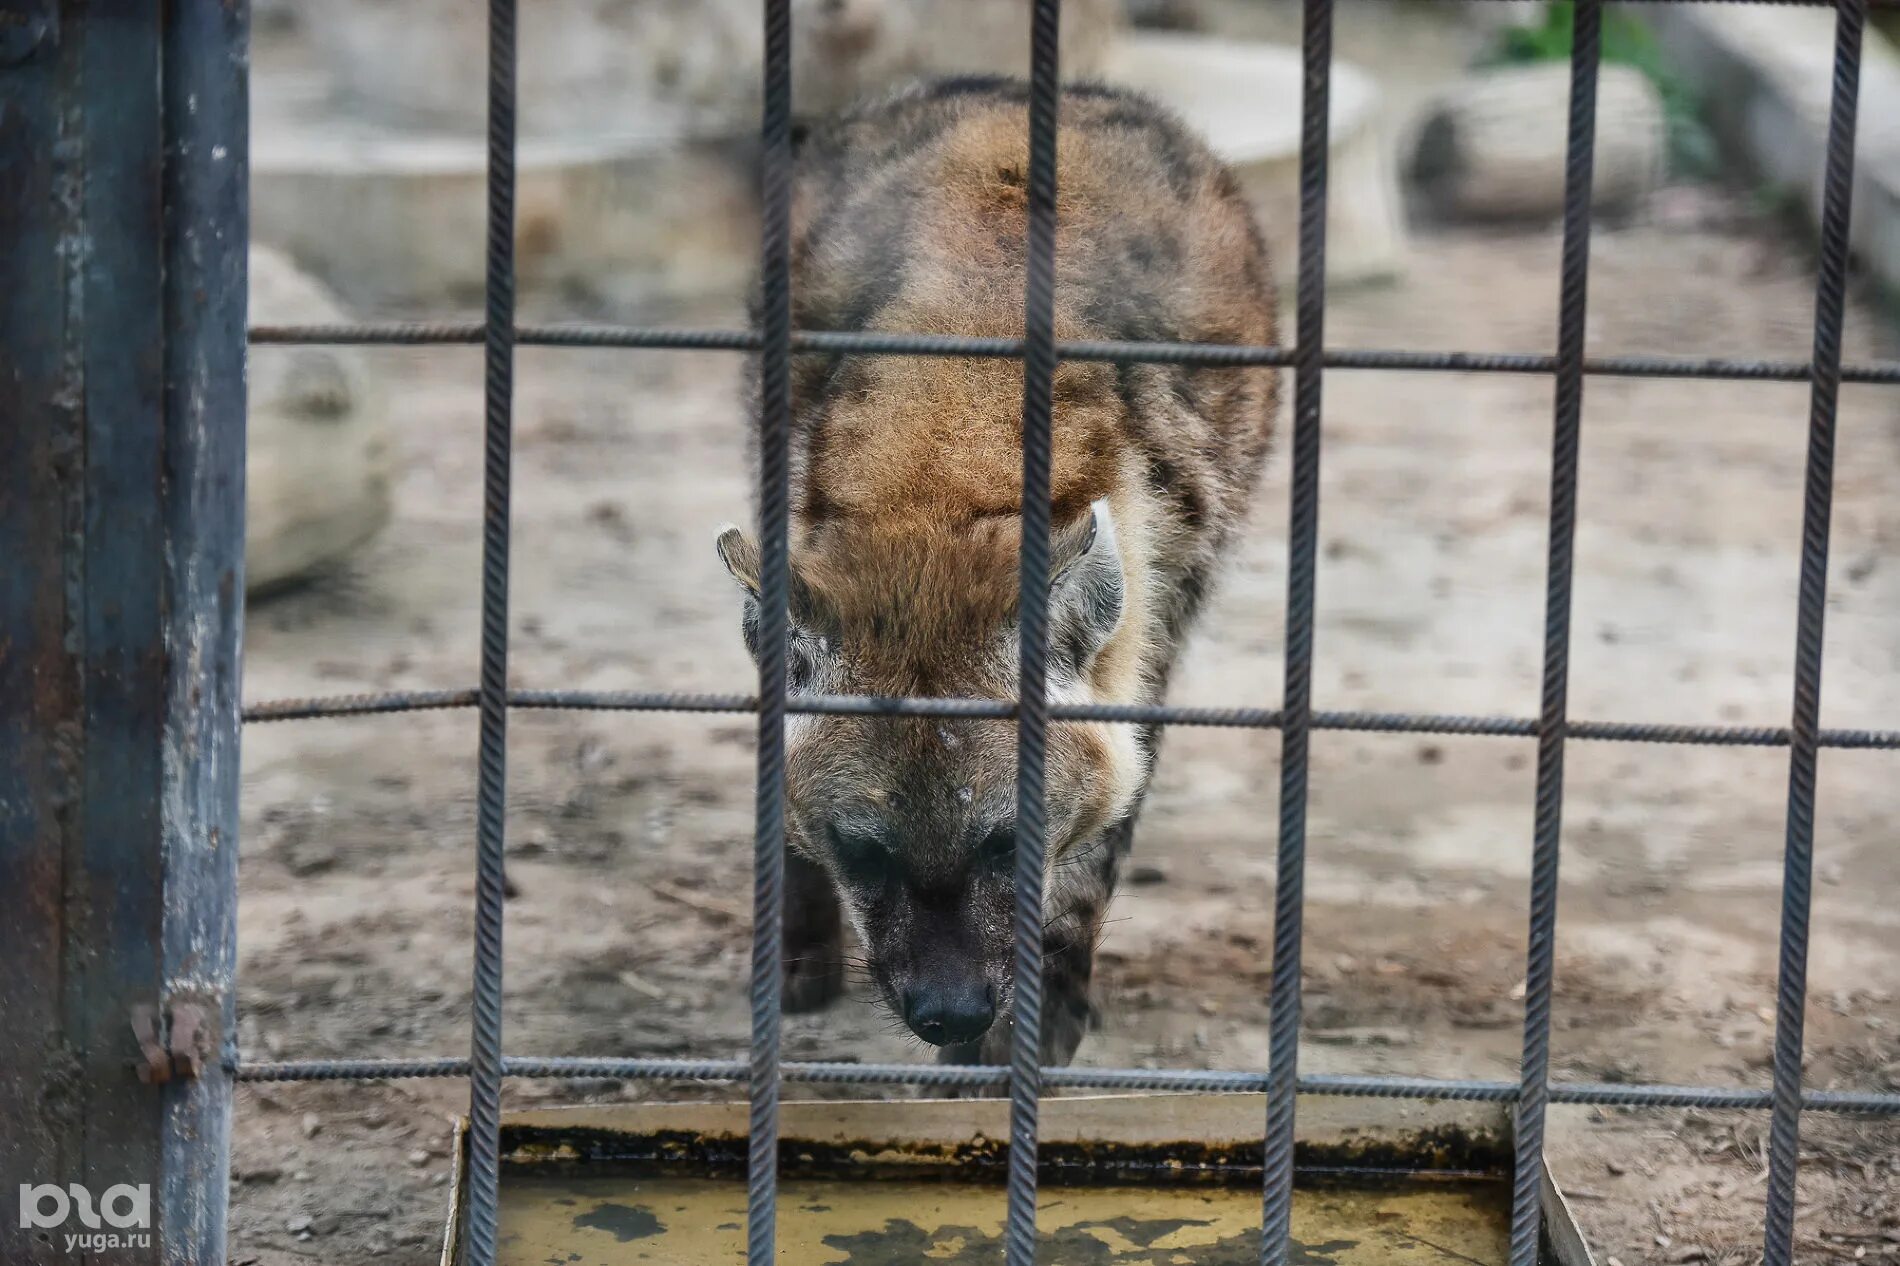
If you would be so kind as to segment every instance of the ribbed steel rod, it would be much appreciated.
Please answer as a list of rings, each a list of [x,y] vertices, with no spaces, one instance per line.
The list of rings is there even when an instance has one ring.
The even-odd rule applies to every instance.
[[[1529,905],[1525,1003],[1516,1124],[1510,1252],[1512,1266],[1536,1266],[1542,1222],[1541,1190],[1558,904],[1572,597],[1584,376],[1592,187],[1602,9],[1600,0],[1577,0],[1572,11],[1572,39],[1546,573],[1544,640]]]
[[[519,345],[558,348],[756,352],[761,344],[758,333],[739,329],[699,329],[564,323],[518,325],[515,338]],[[792,354],[818,355],[857,354],[1020,359],[1025,355],[1023,340],[897,332],[793,331]],[[309,345],[413,346],[481,343],[484,327],[478,323],[434,322],[370,322],[366,323],[252,326],[249,340],[256,345]],[[1617,355],[1585,358],[1587,376],[1805,382],[1812,372],[1810,362],[1768,358]],[[1340,370],[1548,375],[1556,370],[1555,356],[1545,353],[1323,349],[1321,365]],[[1295,365],[1295,349],[1290,347],[1166,342],[1058,341],[1055,349],[1060,360],[1182,364],[1227,367],[1258,365],[1288,367]],[[1842,367],[1843,382],[1900,384],[1900,362],[1872,362]]]
[[[499,1117],[502,1070],[503,955],[509,566],[515,274],[516,0],[489,0],[486,303],[484,334],[484,481],[477,799],[474,974],[472,1002],[467,1248],[467,1266],[494,1266],[498,1250]]]
[[[1867,0],[1841,0],[1837,11],[1831,107],[1826,150],[1815,305],[1810,407],[1799,584],[1773,1070],[1774,1102],[1768,1142],[1768,1169],[1763,1266],[1790,1266],[1793,1260],[1803,1050],[1827,576],[1839,378],[1849,252],[1859,69]]]
[[[1057,365],[1055,330],[1057,209],[1058,43],[1060,0],[1033,0],[1031,9],[1022,409],[1022,473],[1018,621],[1019,664],[1014,865],[1014,963],[1011,1007],[1010,1132],[1004,1247],[1006,1266],[1034,1266],[1036,1255],[1038,1124],[1042,1081],[1044,880],[1046,855],[1045,770],[1049,705],[1047,697],[1048,610],[1050,571],[1053,382]]]
[[[749,1076],[748,1060],[710,1059],[510,1056],[504,1062],[504,1076],[528,1079],[624,1079],[741,1082]],[[1551,1084],[1549,1102],[1624,1107],[1765,1110],[1773,1103],[1771,1091],[1658,1084],[1562,1082]],[[1044,1067],[1041,1075],[1046,1088],[1259,1093],[1269,1089],[1269,1074],[1253,1071]],[[1009,1067],[787,1061],[780,1065],[785,1081],[805,1083],[946,1087],[1005,1086]],[[1302,1074],[1295,1087],[1302,1094],[1430,1100],[1515,1102],[1520,1092],[1518,1082],[1383,1075]],[[242,1061],[230,1067],[238,1080],[254,1082],[411,1079],[466,1076],[470,1065],[466,1059]],[[1806,1090],[1802,1097],[1805,1110],[1900,1117],[1900,1093]]]
[[[759,527],[762,556],[759,599],[759,691],[751,976],[747,1253],[749,1266],[772,1266],[775,1261],[782,1001],[785,846],[785,725],[788,682],[791,396],[790,392],[792,127],[791,0],[765,0],[762,130],[761,361],[759,436]]]
[[[246,706],[244,720],[253,723],[364,716],[476,706],[480,694],[473,690],[392,692],[265,701]],[[665,711],[713,713],[750,713],[758,710],[755,696],[679,694],[658,692],[512,690],[508,705],[523,710]],[[1380,733],[1436,734],[1449,736],[1535,738],[1538,731],[1535,718],[1317,710],[1310,715],[1312,729]],[[1105,704],[1051,704],[1048,718],[1055,723],[1145,724],[1232,728],[1279,728],[1283,714],[1279,709]],[[1792,741],[1787,727],[1571,721],[1566,729],[1570,740],[1714,746],[1786,747]],[[1017,706],[1005,700],[821,695],[796,697],[787,701],[788,713],[1011,719]],[[1816,736],[1819,746],[1867,750],[1900,750],[1900,730],[1821,729]]]
[[[1289,525],[1279,816],[1269,1008],[1269,1070],[1263,1158],[1263,1225],[1260,1259],[1264,1266],[1285,1266],[1290,1250],[1298,1049],[1300,1028],[1309,734],[1312,727],[1311,690],[1318,543],[1329,138],[1333,0],[1305,0],[1303,13],[1299,236],[1296,304],[1296,345]]]

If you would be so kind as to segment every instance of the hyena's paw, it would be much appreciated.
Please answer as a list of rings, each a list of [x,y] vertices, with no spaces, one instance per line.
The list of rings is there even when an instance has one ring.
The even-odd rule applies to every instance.
[[[820,867],[795,852],[786,857],[784,940],[783,1010],[792,1013],[809,1012],[824,1008],[844,994],[846,982],[842,913],[829,878]]]
[[[808,1013],[825,1008],[844,994],[846,985],[846,971],[842,959],[834,953],[806,959],[787,958],[783,979],[782,1008],[785,1013]]]

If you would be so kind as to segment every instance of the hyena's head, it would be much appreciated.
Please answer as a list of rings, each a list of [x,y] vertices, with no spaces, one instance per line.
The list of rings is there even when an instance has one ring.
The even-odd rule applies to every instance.
[[[1015,725],[1007,719],[794,715],[787,724],[788,832],[791,846],[827,869],[856,931],[881,998],[921,1039],[940,1046],[973,1042],[1007,1011],[1011,999],[1016,761]],[[1017,519],[981,518],[954,531],[912,524],[852,531],[794,549],[791,577],[789,679],[793,694],[1014,698],[1018,680]],[[1115,661],[1133,654],[1117,634],[1130,599],[1114,519],[1100,500],[1057,529],[1052,544],[1047,683],[1051,701],[1095,702]],[[1057,723],[1049,728],[1045,774],[1050,876],[1060,880],[1064,856],[1093,843],[1129,809],[1144,772],[1144,759],[1129,727]],[[759,655],[759,551],[736,527],[719,537],[719,554],[746,591],[744,629],[748,647]],[[1062,913],[1063,887],[1047,883],[1046,915]]]

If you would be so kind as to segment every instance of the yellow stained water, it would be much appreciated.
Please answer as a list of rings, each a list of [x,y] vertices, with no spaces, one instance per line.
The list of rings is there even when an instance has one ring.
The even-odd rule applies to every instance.
[[[742,1260],[745,1243],[745,1192],[743,1180],[574,1174],[505,1175],[501,1187],[501,1259],[508,1266],[682,1266]],[[779,1260],[799,1266],[989,1266],[1002,1260],[1001,1229],[1006,1199],[1001,1187],[941,1183],[800,1180],[781,1183],[778,1224]],[[1150,1187],[1046,1187],[1040,1200],[1038,1261],[1058,1266],[1255,1266],[1262,1202],[1258,1190],[1155,1185]],[[1409,1266],[1504,1263],[1508,1255],[1508,1192],[1499,1183],[1419,1182],[1378,1188],[1296,1190],[1293,1212],[1296,1266]]]

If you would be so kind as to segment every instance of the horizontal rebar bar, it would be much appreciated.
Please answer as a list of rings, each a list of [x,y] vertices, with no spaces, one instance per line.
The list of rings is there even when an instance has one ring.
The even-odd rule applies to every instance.
[[[244,708],[245,722],[262,723],[474,707],[476,690],[405,691],[293,698],[255,702]],[[751,695],[649,692],[513,690],[507,701],[517,709],[745,713],[756,711],[756,699]],[[1538,734],[1535,719],[1488,716],[1316,710],[1312,716],[1313,728],[1338,731],[1532,738]],[[1782,747],[1791,742],[1788,727],[1570,721],[1566,736],[1576,740],[1688,745]],[[1050,717],[1057,721],[1273,729],[1280,725],[1281,711],[1271,708],[1222,708],[1159,705],[1051,704]],[[913,716],[1007,719],[1015,717],[1015,705],[1003,700],[822,695],[791,699],[787,711],[801,714]],[[1833,748],[1900,750],[1900,729],[1836,729],[1820,730],[1820,745]]]
[[[519,346],[751,352],[759,350],[759,335],[743,329],[701,329],[564,323],[518,325],[515,340]],[[254,345],[342,344],[403,346],[479,344],[485,327],[475,322],[368,322],[364,323],[254,326],[249,333]],[[885,332],[800,331],[793,334],[793,353],[1022,358],[1023,340]],[[1584,373],[1604,376],[1806,382],[1811,371],[1808,361],[1769,358],[1614,355],[1584,358]],[[1542,375],[1555,371],[1554,354],[1373,349],[1329,349],[1322,353],[1322,365],[1332,369]],[[1158,342],[1067,341],[1056,344],[1059,358],[1069,360],[1165,363],[1211,366],[1291,366],[1295,355],[1292,347]],[[1900,384],[1900,362],[1878,361],[1842,367],[1847,382]]]
[[[632,1079],[734,1082],[745,1080],[750,1066],[740,1059],[510,1057],[503,1059],[504,1076],[527,1079]],[[1603,1106],[1758,1110],[1771,1106],[1770,1091],[1662,1084],[1561,1082],[1551,1084],[1550,1102]],[[1262,1093],[1268,1088],[1266,1073],[1240,1071],[1053,1067],[1042,1070],[1048,1087],[1145,1091]],[[949,1088],[1005,1085],[1007,1066],[963,1066],[787,1061],[782,1066],[785,1080],[811,1084],[906,1085]],[[1516,1081],[1304,1074],[1296,1082],[1300,1093],[1360,1097],[1514,1102],[1520,1092]],[[367,1080],[460,1077],[468,1073],[467,1059],[239,1061],[233,1071],[240,1081]],[[1802,1101],[1808,1110],[1900,1116],[1900,1093],[1806,1090]]]

